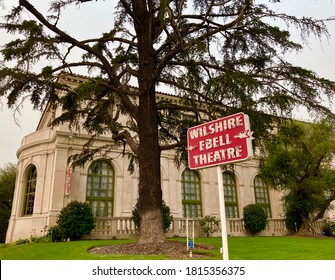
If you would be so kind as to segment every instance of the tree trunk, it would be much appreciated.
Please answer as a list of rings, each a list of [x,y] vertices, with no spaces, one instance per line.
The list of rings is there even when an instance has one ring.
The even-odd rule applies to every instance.
[[[155,94],[151,93],[149,94],[143,94],[140,98],[140,102],[139,106],[140,110],[139,123],[139,132],[140,142],[138,155],[139,165],[139,199],[140,221],[139,243],[158,243],[165,242],[165,237],[163,225],[162,204],[161,175],[160,177],[160,149],[158,139],[158,129],[156,105]]]
[[[315,220],[310,218],[310,217],[303,216],[302,220],[302,224],[297,234],[303,236],[314,236],[319,234],[314,230],[313,224],[315,221]]]
[[[139,170],[139,200],[140,224],[139,243],[160,243],[165,242],[165,237],[163,224],[162,203],[162,196],[160,172],[160,149],[158,137],[158,118],[154,77],[157,65],[157,61],[153,45],[153,23],[154,13],[153,9],[148,8],[146,1],[132,1],[132,14],[134,18],[134,26],[138,40],[137,44],[139,57],[138,80],[139,91],[138,122],[139,144],[138,152]]]

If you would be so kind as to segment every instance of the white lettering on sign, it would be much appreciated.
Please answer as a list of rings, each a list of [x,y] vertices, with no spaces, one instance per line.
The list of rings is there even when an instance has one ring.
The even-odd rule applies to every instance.
[[[199,147],[200,151],[223,146],[233,143],[229,140],[229,134],[225,134],[224,136],[222,135],[212,138],[207,139],[205,140],[199,141]]]
[[[229,159],[227,160],[238,158],[242,156],[242,151],[241,146],[237,146],[231,148],[225,149],[221,149],[213,152],[205,153],[193,156],[196,165],[201,165],[213,163],[223,161],[221,160]]]
[[[243,124],[242,116],[236,116],[236,117],[225,120],[220,121],[210,124],[208,127],[206,126],[196,128],[190,131],[190,138],[193,139],[210,135],[215,133],[219,133],[228,130],[238,127],[242,126]]]

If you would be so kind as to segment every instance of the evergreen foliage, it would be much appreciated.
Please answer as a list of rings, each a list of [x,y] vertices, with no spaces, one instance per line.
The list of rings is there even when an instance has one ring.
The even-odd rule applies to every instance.
[[[245,229],[254,234],[260,232],[266,228],[267,220],[267,215],[264,209],[260,206],[256,204],[249,204],[243,208],[243,215],[244,225]]]
[[[207,237],[209,237],[214,233],[219,230],[219,221],[215,218],[217,217],[213,216],[208,215],[200,219],[199,220],[199,224],[202,231],[205,235]]]
[[[84,234],[88,234],[94,229],[95,225],[95,220],[93,215],[92,210],[88,203],[85,202],[71,201],[62,209],[57,219],[57,223],[58,229],[62,239],[79,240]]]
[[[323,228],[323,235],[331,237],[335,237],[335,222],[330,222],[330,221],[326,223]]]
[[[166,232],[169,228],[173,220],[173,215],[172,217],[170,209],[167,205],[163,199],[162,204],[163,220],[163,224],[164,232]],[[138,199],[132,211],[132,219],[134,222],[136,229],[139,231],[141,223],[140,224],[141,216],[139,208],[139,204]]]
[[[60,229],[61,228],[57,225],[50,227],[48,234],[49,234],[51,242],[58,241],[63,241],[63,239]]]
[[[15,187],[15,183],[17,171],[16,165],[12,164],[7,164],[4,168],[0,168],[0,243],[4,243],[5,241],[8,225],[11,213],[13,197]]]
[[[331,208],[331,202],[335,200],[335,170],[333,167],[333,162],[335,154],[335,130],[334,123],[328,119],[323,119],[316,123],[289,122],[284,126],[279,128],[278,133],[274,135],[272,141],[265,142],[265,146],[266,153],[262,159],[260,166],[262,177],[269,185],[284,191],[283,202],[286,212],[286,217],[288,225],[291,229],[297,227],[301,234],[314,234],[312,227],[312,223],[323,217],[326,210]]]
[[[295,233],[299,230],[303,223],[300,214],[294,206],[293,205],[293,209],[290,209],[290,207],[288,204],[285,210],[285,222],[286,226],[290,233]]]

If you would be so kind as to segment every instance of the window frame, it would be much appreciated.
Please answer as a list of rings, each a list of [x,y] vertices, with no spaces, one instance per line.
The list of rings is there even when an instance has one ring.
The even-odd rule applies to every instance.
[[[87,172],[86,191],[86,200],[92,208],[93,213],[95,217],[113,217],[114,212],[114,208],[115,176],[115,172],[114,168],[111,163],[105,160],[94,160],[90,165]],[[102,187],[105,183],[106,187]],[[104,193],[107,195],[100,195]],[[105,175],[104,172],[108,172]],[[96,171],[93,170],[96,169]]]
[[[270,199],[269,189],[268,185],[265,184],[261,176],[260,175],[256,175],[253,181],[254,192],[255,200],[255,204],[260,206],[264,209],[268,216],[268,218],[272,218],[271,204]],[[260,199],[264,199],[266,201],[264,202],[259,202]],[[260,184],[256,184],[256,180],[257,182],[261,182]],[[260,194],[264,194],[260,196],[257,195]],[[261,191],[256,191],[259,190]]]
[[[185,169],[182,174],[181,179],[181,184],[182,206],[182,214],[184,218],[195,218],[202,217],[202,202],[201,187],[201,183],[199,174],[195,171],[190,169]],[[193,199],[188,199],[187,196],[193,196]],[[194,192],[191,191],[193,188]]]
[[[226,218],[240,218],[239,211],[238,196],[236,183],[235,176],[233,173],[225,171],[226,172],[222,172],[222,177],[224,194]]]
[[[37,169],[35,165],[29,165],[26,170],[25,176],[24,191],[24,199],[23,203],[22,216],[29,216],[33,215],[35,202],[36,195],[37,179]]]

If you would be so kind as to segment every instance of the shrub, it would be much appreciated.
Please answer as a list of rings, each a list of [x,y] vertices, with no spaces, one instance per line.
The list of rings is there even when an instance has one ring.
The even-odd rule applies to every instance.
[[[261,206],[254,204],[249,204],[243,208],[244,225],[246,230],[250,231],[252,233],[257,233],[265,229],[266,227],[267,219],[267,215],[265,211]]]
[[[49,234],[51,241],[52,242],[62,241],[62,236],[60,231],[59,226],[55,225],[57,226],[54,226],[50,227],[48,234]]]
[[[173,217],[171,214],[170,209],[166,204],[164,200],[162,200],[162,205],[163,219],[163,223],[164,231],[166,232],[169,228],[171,224],[172,223]],[[132,211],[132,219],[134,222],[136,229],[139,230],[140,228],[140,215],[139,206],[139,202],[138,199]]]
[[[45,235],[43,236],[35,237],[31,237],[31,238],[30,242],[33,243],[49,243],[51,240],[49,235]]]
[[[14,245],[16,245],[27,244],[31,242],[30,239],[20,239],[16,241],[15,240]]]
[[[335,223],[333,222],[328,222],[324,225],[323,230],[323,235],[328,236],[334,237],[335,235]]]
[[[298,232],[302,224],[302,220],[300,216],[299,212],[294,209],[287,209],[285,215],[286,216],[285,219],[286,226],[291,233]]]
[[[57,222],[58,227],[60,234],[63,239],[77,240],[81,238],[83,234],[88,234],[94,229],[95,225],[95,220],[93,215],[92,210],[88,203],[75,201],[72,201],[66,205],[61,211],[58,217]]]
[[[199,219],[199,224],[203,233],[204,233],[206,237],[210,237],[214,232],[218,231],[219,227],[219,222],[214,216],[210,216],[208,215],[201,219]]]

